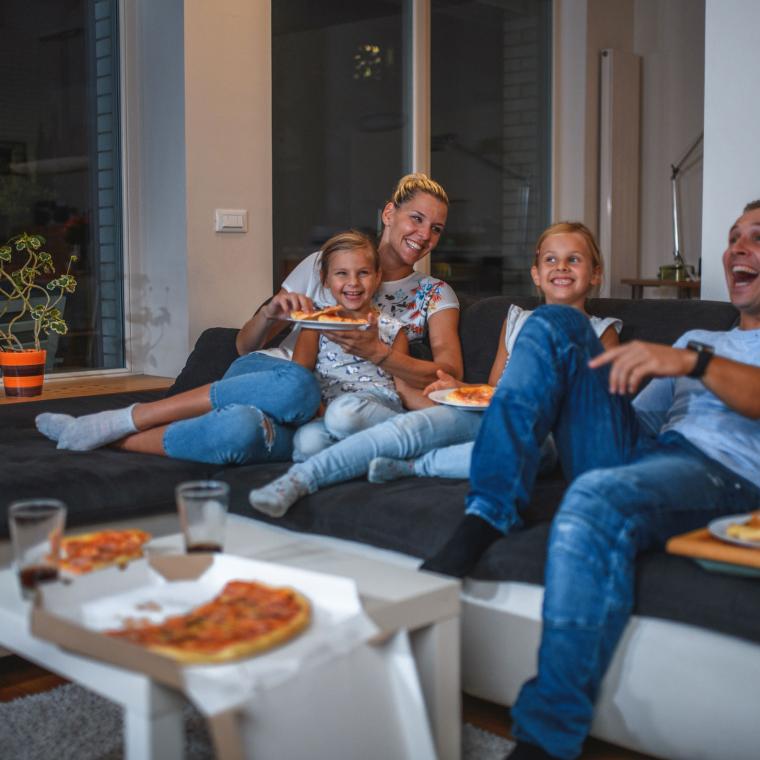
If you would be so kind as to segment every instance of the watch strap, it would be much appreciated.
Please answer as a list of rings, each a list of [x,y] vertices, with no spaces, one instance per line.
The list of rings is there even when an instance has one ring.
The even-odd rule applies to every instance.
[[[698,379],[702,377],[705,373],[708,365],[714,355],[713,347],[697,342],[690,342],[686,347],[697,352],[697,360],[693,369],[686,375],[691,378]]]

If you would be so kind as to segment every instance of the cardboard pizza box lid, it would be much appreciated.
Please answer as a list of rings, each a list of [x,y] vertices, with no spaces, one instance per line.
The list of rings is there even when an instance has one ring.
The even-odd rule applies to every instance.
[[[181,691],[206,715],[222,714],[242,703],[255,690],[274,686],[296,675],[311,663],[336,657],[374,636],[378,629],[362,609],[355,583],[350,579],[228,555],[154,555],[134,562],[121,569],[114,567],[39,587],[31,612],[31,633],[67,649],[148,676],[156,681]],[[312,604],[312,621],[310,627],[290,641],[251,658],[214,665],[187,665],[128,642],[108,636],[102,631],[122,627],[126,618],[144,616],[156,620],[186,611],[213,598],[229,579],[250,579],[276,586],[291,586],[305,595]],[[144,613],[145,600],[158,602],[160,610]]]

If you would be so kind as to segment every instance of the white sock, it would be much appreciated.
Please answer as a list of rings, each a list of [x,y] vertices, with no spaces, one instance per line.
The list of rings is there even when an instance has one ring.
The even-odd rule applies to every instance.
[[[121,439],[130,434],[138,431],[131,416],[134,404],[129,407],[86,415],[72,419],[62,430],[58,439],[58,448],[79,451],[85,451],[95,449]]]
[[[406,460],[383,457],[377,457],[372,459],[369,465],[367,478],[369,482],[377,483],[381,483],[407,477],[415,476],[414,465],[415,460]]]
[[[249,494],[249,502],[253,508],[272,517],[282,517],[296,501],[310,492],[309,486],[301,476],[292,468],[287,473],[261,488],[251,490]]]
[[[58,441],[62,431],[66,425],[67,425],[76,418],[71,415],[56,413],[43,413],[35,416],[35,424],[39,432],[46,436],[49,440]]]

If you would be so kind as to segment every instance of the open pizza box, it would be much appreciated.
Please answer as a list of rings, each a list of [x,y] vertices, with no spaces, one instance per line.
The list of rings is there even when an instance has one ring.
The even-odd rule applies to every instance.
[[[217,755],[227,760],[242,756],[240,734],[231,729],[236,711],[259,700],[291,681],[309,683],[308,673],[331,668],[331,663],[345,657],[376,635],[378,628],[363,611],[353,580],[230,555],[177,555],[153,555],[149,559],[134,561],[123,569],[111,568],[66,581],[47,584],[38,590],[31,614],[31,633],[65,648],[146,675],[183,693],[209,720]],[[248,659],[213,665],[183,665],[170,658],[104,634],[105,630],[122,628],[129,618],[146,618],[157,621],[169,615],[181,614],[213,598],[230,579],[255,580],[274,586],[291,586],[308,598],[312,608],[311,626],[290,641]]]

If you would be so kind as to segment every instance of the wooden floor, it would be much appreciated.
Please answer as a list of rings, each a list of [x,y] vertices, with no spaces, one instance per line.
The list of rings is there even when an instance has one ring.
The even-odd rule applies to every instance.
[[[511,721],[508,714],[508,710],[502,706],[464,694],[463,699],[463,721],[500,736],[510,739],[514,738],[511,734]],[[651,756],[618,747],[596,739],[591,738],[587,740],[581,760],[654,760]]]
[[[11,398],[0,394],[0,404],[9,404],[56,399],[79,396],[90,396],[151,390],[165,390],[174,382],[173,378],[145,375],[98,375],[73,378],[68,378],[64,376],[50,377],[46,378],[41,396],[18,398]]]
[[[67,683],[67,681],[15,655],[0,657],[0,702],[8,702],[18,698],[46,691]],[[486,701],[463,695],[463,720],[482,729],[507,738],[512,738],[510,732],[511,724],[508,718],[508,711],[503,707]],[[649,756],[616,747],[598,740],[590,739],[582,756],[583,760],[649,760]]]

